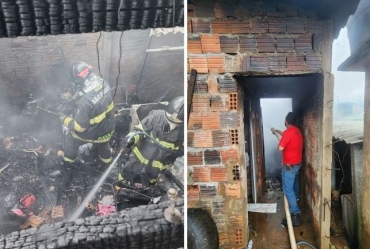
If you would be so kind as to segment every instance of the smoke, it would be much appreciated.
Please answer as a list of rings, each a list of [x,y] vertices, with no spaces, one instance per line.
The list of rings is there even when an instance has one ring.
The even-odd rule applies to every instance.
[[[261,99],[261,103],[263,124],[264,150],[265,148],[265,161],[266,179],[275,179],[279,177],[281,170],[281,153],[277,149],[278,145],[278,141],[275,135],[272,135],[271,128],[274,128],[283,131],[285,130],[284,121],[287,113],[292,110],[292,100],[284,98],[285,99],[279,99]]]

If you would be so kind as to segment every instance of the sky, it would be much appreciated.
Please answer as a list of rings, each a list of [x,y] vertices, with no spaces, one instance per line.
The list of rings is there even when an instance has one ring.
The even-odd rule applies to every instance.
[[[340,33],[339,37],[333,42],[332,61],[332,72],[335,76],[334,97],[334,104],[336,105],[340,103],[349,102],[359,104],[363,106],[364,98],[365,73],[361,72],[338,72],[337,69],[340,64],[349,57],[351,53],[350,50],[349,43],[347,35],[347,29],[343,28]]]

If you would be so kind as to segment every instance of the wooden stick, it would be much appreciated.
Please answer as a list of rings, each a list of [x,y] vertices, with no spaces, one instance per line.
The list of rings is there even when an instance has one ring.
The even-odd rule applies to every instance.
[[[284,205],[286,216],[288,227],[288,231],[290,240],[291,248],[293,249],[297,249],[296,241],[295,237],[292,223],[291,219],[291,215],[289,209],[289,205],[286,197],[284,193]]]

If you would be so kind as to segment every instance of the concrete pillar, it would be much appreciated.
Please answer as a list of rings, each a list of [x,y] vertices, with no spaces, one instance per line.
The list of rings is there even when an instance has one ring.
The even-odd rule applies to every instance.
[[[362,204],[362,223],[363,221],[362,228],[362,248],[370,248],[370,180],[369,182],[370,176],[370,132],[365,132],[370,130],[370,70],[367,69],[365,77],[365,91],[364,112],[365,110],[364,119],[364,139],[363,162],[363,175],[364,179],[368,179],[363,181]]]
[[[350,145],[351,149],[351,153],[352,187],[352,192],[354,197],[355,203],[356,216],[355,225],[355,235],[354,241],[355,239],[354,247],[357,248],[362,249],[362,241],[361,236],[363,224],[362,221],[362,204],[363,182],[363,143],[359,143]]]
[[[323,56],[322,67],[324,72],[323,101],[323,107],[321,128],[322,132],[321,150],[322,160],[322,167],[320,171],[321,175],[321,184],[320,209],[319,225],[320,229],[319,242],[320,248],[329,248],[330,240],[330,225],[331,213],[330,209],[331,191],[331,176],[332,154],[332,139],[333,119],[334,77],[331,73],[332,44],[333,42],[333,23],[331,19],[325,23],[323,39],[321,51]]]

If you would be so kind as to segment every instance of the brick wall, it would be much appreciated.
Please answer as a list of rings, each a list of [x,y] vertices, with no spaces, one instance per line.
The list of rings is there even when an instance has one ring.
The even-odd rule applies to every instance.
[[[36,98],[40,96],[48,97],[53,100],[61,85],[68,83],[68,78],[60,55],[58,49],[58,44],[60,45],[65,57],[67,65],[81,60],[92,64],[93,67],[97,68],[97,59],[96,44],[99,34],[97,33],[84,34],[34,37],[4,38],[0,39],[0,48],[2,52],[0,59],[0,76],[1,101],[7,100],[11,103],[20,105],[29,99],[24,98],[31,94]],[[99,48],[103,50],[104,42],[99,42]]]
[[[26,97],[30,94],[35,98],[42,96],[48,98],[54,103],[62,84],[69,84],[67,74],[58,50],[59,44],[65,56],[67,67],[78,61],[84,61],[92,65],[95,72],[99,75],[97,47],[98,43],[100,71],[105,81],[113,87],[117,82],[117,76],[119,87],[116,96],[116,103],[126,102],[131,103],[153,103],[159,100],[168,101],[175,97],[183,95],[183,53],[182,49],[170,51],[146,52],[148,48],[158,49],[163,46],[176,47],[183,46],[183,33],[164,30],[163,34],[151,35],[151,29],[144,30],[131,30],[123,32],[122,37],[120,32],[107,32],[97,33],[70,34],[66,35],[7,38],[0,39],[0,47],[2,54],[0,61],[0,101],[7,101],[19,105],[27,101]],[[120,73],[117,69],[120,60]]]
[[[302,126],[304,141],[304,165],[302,168],[301,177],[303,173],[304,182],[300,185],[303,186],[302,192],[304,196],[306,196],[308,205],[313,215],[314,226],[317,233],[319,230],[319,224],[321,197],[321,173],[323,169],[322,162],[322,158],[319,156],[322,142],[321,134],[322,132],[321,128],[322,124],[321,122],[322,118],[320,114],[322,113],[322,90],[321,94],[317,94],[307,101],[307,105],[303,112],[303,128]]]
[[[242,96],[233,75],[290,75],[322,72],[322,52],[323,22],[319,20],[310,12],[286,5],[262,3],[241,3],[235,6],[232,2],[218,3],[199,1],[196,5],[188,4],[188,70],[196,69],[198,73],[189,121],[188,132],[188,168],[192,173],[192,185],[188,187],[189,206],[204,208],[210,212],[216,223],[219,230],[221,248],[244,248],[248,240],[247,217],[246,205],[247,185],[247,175],[243,158],[244,153],[243,108]],[[240,177],[235,178],[235,168],[239,169]],[[231,222],[235,216],[239,222]],[[315,137],[320,136],[315,129]],[[236,135],[238,140],[232,137]]]

